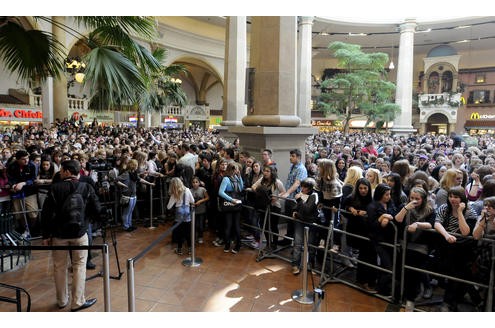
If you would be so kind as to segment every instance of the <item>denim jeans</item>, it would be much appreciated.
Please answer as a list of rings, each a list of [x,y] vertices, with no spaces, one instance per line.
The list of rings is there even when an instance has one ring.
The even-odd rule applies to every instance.
[[[128,204],[122,208],[122,218],[123,228],[126,229],[132,226],[132,214],[136,204],[137,198],[136,196],[131,196]]]
[[[292,266],[297,266],[301,269],[303,266],[302,257],[304,245],[304,228],[309,226],[308,245],[308,252],[309,256],[308,260],[308,264],[311,264],[315,254],[315,248],[309,246],[315,244],[317,233],[316,228],[311,226],[311,225],[299,222],[294,222],[294,241],[292,262]]]

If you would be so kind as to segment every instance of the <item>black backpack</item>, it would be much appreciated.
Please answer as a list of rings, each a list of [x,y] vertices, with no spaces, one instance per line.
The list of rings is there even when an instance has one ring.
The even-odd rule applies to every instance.
[[[61,236],[67,238],[80,238],[86,231],[85,215],[86,203],[82,193],[86,184],[79,182],[73,192],[66,197],[58,213],[59,231]]]

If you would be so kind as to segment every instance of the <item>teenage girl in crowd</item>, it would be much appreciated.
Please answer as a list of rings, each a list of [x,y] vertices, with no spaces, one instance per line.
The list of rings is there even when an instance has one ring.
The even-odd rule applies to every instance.
[[[240,175],[241,173],[241,164],[234,162],[232,162],[227,165],[226,175],[224,176],[220,185],[218,194],[220,198],[229,202],[238,203],[242,203],[240,192],[244,189],[244,184]],[[241,211],[224,212],[225,236],[224,252],[228,252],[230,251],[235,254],[239,252],[241,244],[240,233],[240,221]],[[231,250],[231,242],[235,242]],[[226,193],[231,193],[231,196]]]
[[[177,248],[175,249],[175,253],[182,256],[182,246],[185,238],[185,240],[188,246],[188,254],[192,253],[191,252],[191,217],[189,209],[191,205],[195,203],[194,197],[189,189],[185,186],[180,178],[175,177],[170,180],[170,197],[167,205],[167,209],[172,209],[175,205],[176,213],[175,221],[182,220],[182,222],[177,226],[175,235],[177,244]]]
[[[437,246],[439,254],[437,258],[441,260],[439,267],[446,275],[468,280],[471,280],[471,267],[473,260],[473,244],[471,240],[461,237],[470,235],[477,221],[477,217],[475,212],[468,204],[464,188],[459,185],[450,188],[448,192],[448,202],[439,206],[437,209],[434,228],[441,236]],[[467,288],[465,284],[449,279],[445,288],[444,299],[444,303],[441,308],[442,311],[457,311],[457,306],[458,302],[463,300]],[[454,236],[453,233],[455,233],[462,236]],[[459,171],[453,168],[454,172]]]
[[[264,228],[268,231],[264,234],[267,241],[267,248],[273,250],[277,248],[278,244],[279,233],[278,224],[281,211],[281,205],[280,198],[277,197],[286,191],[282,181],[278,179],[277,170],[274,166],[267,165],[263,169],[263,178],[254,183],[252,187],[254,191],[261,187],[268,189],[271,193],[272,197],[270,207],[270,216],[269,220],[270,224]]]
[[[381,244],[382,242],[391,243],[393,244],[396,231],[393,226],[393,221],[397,211],[391,199],[391,188],[386,184],[381,183],[376,187],[372,203],[368,205],[367,210],[368,217],[370,224],[370,237],[380,260],[380,266],[387,270],[392,270],[393,266],[393,248],[389,246]],[[381,271],[379,274],[377,289],[380,294],[385,295],[390,295],[391,291],[392,281],[390,273]]]
[[[370,227],[367,214],[367,206],[372,202],[371,187],[370,183],[366,178],[361,178],[356,181],[356,185],[351,194],[343,200],[342,208],[347,212],[344,216],[347,218],[347,232],[367,238],[369,238],[369,231]],[[352,236],[347,236],[348,243],[351,247],[359,250],[358,260],[368,263],[376,265],[377,254],[372,244],[367,240]],[[368,266],[358,262],[356,273],[356,281],[362,288],[371,293],[375,293],[376,279],[377,275],[376,270]]]
[[[428,200],[428,192],[420,187],[413,187],[410,191],[409,202],[404,206],[400,210],[395,217],[396,222],[405,223],[407,232],[406,264],[415,267],[422,267],[428,262],[429,254],[430,234],[422,231],[433,227],[435,218],[435,212],[431,204]],[[410,312],[414,310],[414,301],[418,295],[421,281],[423,281],[424,274],[414,270],[406,270],[405,275],[406,286],[405,284],[406,312]],[[425,290],[429,287],[427,281]]]
[[[207,191],[204,187],[200,186],[201,182],[199,178],[195,176],[192,180],[192,194],[194,198],[195,202],[195,221],[196,225],[195,229],[197,234],[197,240],[199,244],[203,244],[203,234],[205,230],[205,225],[207,209],[207,204],[209,200],[209,196]]]

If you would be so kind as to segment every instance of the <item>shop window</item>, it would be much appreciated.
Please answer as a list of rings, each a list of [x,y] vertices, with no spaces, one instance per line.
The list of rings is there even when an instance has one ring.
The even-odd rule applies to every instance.
[[[467,103],[470,104],[485,104],[490,103],[490,91],[488,90],[473,90],[475,91],[470,91],[469,96]]]
[[[485,78],[485,74],[477,74],[475,78],[475,83],[478,84],[484,83],[486,82]]]

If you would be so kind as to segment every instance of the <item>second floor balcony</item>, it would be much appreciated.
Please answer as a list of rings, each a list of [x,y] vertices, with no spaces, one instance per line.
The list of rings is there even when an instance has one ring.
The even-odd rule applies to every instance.
[[[451,109],[458,109],[461,103],[461,93],[449,93],[446,92],[438,94],[422,94],[418,95],[418,106],[422,109],[436,109],[440,108]]]

